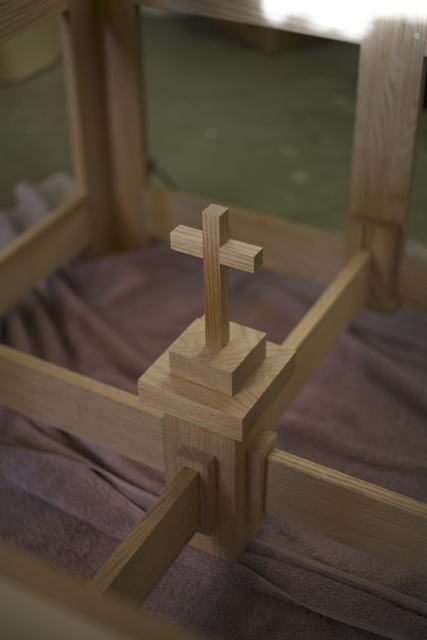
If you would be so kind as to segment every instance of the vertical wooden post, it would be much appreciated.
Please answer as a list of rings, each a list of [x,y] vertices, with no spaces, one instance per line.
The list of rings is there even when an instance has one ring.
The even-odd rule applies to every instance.
[[[395,307],[398,267],[402,253],[407,220],[409,212],[419,116],[420,112],[425,69],[426,27],[422,20],[409,22],[403,18],[379,20],[373,23],[361,46],[351,180],[350,207],[347,235],[347,247],[349,256],[361,249],[369,249],[373,254],[373,267],[370,279],[370,305],[379,310],[390,311]]]
[[[220,246],[229,239],[228,209],[215,205],[211,205],[202,213],[203,237],[203,259],[205,312],[205,323],[206,345],[213,350],[218,350],[225,346],[229,340],[230,334],[229,309],[229,280],[228,267],[220,264]]]
[[[62,41],[64,53],[64,61],[75,176],[78,190],[88,194],[93,240],[88,254],[98,256],[108,253],[111,247],[113,214],[110,164],[109,159],[102,37],[97,0],[69,0],[69,12],[61,18]]]
[[[113,246],[114,250],[126,250],[144,245],[148,242],[145,196],[148,185],[148,173],[145,113],[144,104],[140,41],[140,22],[139,7],[126,0],[101,0],[100,6],[102,15],[106,82],[106,96],[108,120],[109,150],[111,159],[113,200],[114,205]]]

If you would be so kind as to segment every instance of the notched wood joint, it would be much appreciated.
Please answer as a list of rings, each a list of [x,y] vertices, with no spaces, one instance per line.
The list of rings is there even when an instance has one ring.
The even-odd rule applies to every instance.
[[[217,459],[212,455],[208,453],[187,445],[183,445],[176,453],[176,472],[178,473],[180,469],[184,467],[192,469],[199,473],[200,481],[200,501],[201,523],[200,533],[210,536],[216,528],[218,519],[217,514]]]
[[[276,446],[277,440],[277,434],[272,431],[261,431],[249,445],[247,451],[247,485],[248,489],[247,494],[247,512],[249,521],[255,524],[260,524],[265,516],[265,467],[266,458],[271,451]]]

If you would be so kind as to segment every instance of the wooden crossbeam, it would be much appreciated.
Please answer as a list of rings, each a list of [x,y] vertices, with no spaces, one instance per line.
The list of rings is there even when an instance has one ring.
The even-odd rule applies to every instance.
[[[199,473],[192,469],[182,468],[162,494],[102,567],[90,583],[90,587],[98,593],[113,593],[125,597],[137,606],[142,604],[151,591],[201,526],[200,493]]]
[[[0,404],[34,419],[41,420],[53,426],[107,447],[116,452],[155,468],[163,470],[164,466],[163,443],[163,413],[139,403],[137,396],[0,344]]]
[[[266,513],[377,556],[423,574],[427,575],[427,505],[407,497],[279,450],[275,448],[266,458]]]
[[[0,17],[0,43],[12,38],[60,14],[68,9],[68,0],[4,0],[1,2]]]
[[[0,315],[9,309],[24,295],[31,291],[38,281],[49,275],[64,263],[88,245],[91,238],[88,221],[87,200],[84,196],[77,196],[58,207],[42,220],[28,229],[0,251]]]
[[[354,317],[358,310],[364,306],[368,290],[368,282],[371,257],[368,251],[360,251],[349,261],[338,275],[285,340],[282,345],[296,351],[295,373],[273,402],[263,419],[267,424],[267,428],[272,428],[289,405],[319,365]]]

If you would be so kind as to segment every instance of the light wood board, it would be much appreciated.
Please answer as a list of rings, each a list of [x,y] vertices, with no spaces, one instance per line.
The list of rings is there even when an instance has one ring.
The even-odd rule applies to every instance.
[[[426,575],[427,571],[427,505],[369,483],[275,449],[267,456],[266,513],[303,527]]]
[[[39,281],[49,275],[88,245],[91,239],[91,235],[88,220],[88,203],[86,198],[78,196],[58,207],[42,220],[28,229],[0,251],[0,315],[11,308],[21,297],[31,291]]]
[[[147,244],[148,240],[146,225],[144,191],[148,184],[147,149],[147,133],[144,120],[145,110],[143,91],[143,71],[141,63],[139,8],[126,0],[102,0],[100,4],[105,62],[106,90],[106,101],[108,125],[109,154],[111,159],[113,199],[113,226],[112,248],[116,251],[133,249]]]
[[[99,594],[107,592],[124,597],[135,606],[139,607],[143,603],[157,583],[163,576],[200,527],[201,522],[200,499],[200,484],[198,472],[192,469],[182,468],[165,490],[136,525],[97,573],[90,583],[90,588]]]
[[[296,351],[295,374],[274,401],[264,417],[267,428],[272,428],[289,405],[320,364],[366,300],[370,265],[370,254],[365,251],[359,251],[349,262],[283,342],[283,346]]]
[[[230,213],[230,233],[237,239],[248,243],[262,245],[264,254],[264,266],[269,269],[328,286],[344,266],[344,238],[340,235],[309,226],[298,224],[229,205]],[[170,232],[179,224],[200,228],[200,212],[209,204],[206,199],[158,187],[153,187],[149,190],[150,218],[151,233],[156,237],[168,240]],[[404,306],[416,312],[427,314],[427,262],[407,256],[402,257],[398,279],[398,298]]]
[[[68,6],[68,0],[3,0],[0,4],[0,43],[16,36],[58,15],[67,10]]]
[[[107,447],[121,454],[155,468],[163,470],[164,466],[163,441],[163,414],[139,403],[137,396],[0,344],[0,403],[31,418],[43,421],[50,425]]]

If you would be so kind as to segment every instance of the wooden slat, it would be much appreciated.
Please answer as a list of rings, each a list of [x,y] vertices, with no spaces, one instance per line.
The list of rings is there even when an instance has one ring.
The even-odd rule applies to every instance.
[[[336,275],[344,264],[343,241],[339,235],[302,225],[289,222],[243,209],[224,203],[219,203],[230,208],[230,236],[243,242],[263,247],[263,261],[264,267],[327,285]],[[152,235],[169,241],[169,233],[180,224],[201,229],[201,212],[210,204],[207,199],[193,196],[153,186],[150,190],[150,227]]]
[[[273,427],[282,414],[302,388],[312,374],[318,367],[360,308],[364,305],[366,298],[370,264],[370,253],[361,250],[348,263],[283,342],[283,346],[296,351],[295,373],[274,401],[264,418],[268,423],[269,428]]]
[[[0,43],[16,36],[23,32],[36,26],[66,11],[68,7],[68,0],[2,0],[0,4]]]
[[[228,205],[230,212],[230,233],[238,239],[246,242],[263,246],[263,258],[265,267],[277,271],[321,284],[328,285],[344,265],[344,241],[342,236],[315,228],[286,221]],[[201,228],[201,211],[210,203],[206,199],[180,193],[161,188],[150,188],[150,206],[151,230],[154,236],[168,240],[170,232],[180,224]],[[427,263],[404,255],[398,280],[398,296],[403,305],[417,312],[427,314]]]
[[[0,614],[2,638],[19,640],[40,638],[47,639],[75,640],[85,638],[93,640],[195,640],[202,640],[200,636],[181,628],[167,624],[166,622],[133,610],[130,606],[109,595],[100,596],[75,580],[37,560],[2,545],[0,549]]]
[[[427,575],[427,505],[369,483],[300,458],[275,448],[267,457],[266,514],[280,518],[413,570]]]
[[[260,246],[251,245],[232,239],[228,239],[220,248],[220,261],[222,265],[253,273],[262,265],[263,259],[263,250]],[[203,258],[203,239],[202,232],[198,229],[180,225],[170,233],[170,241],[172,249],[195,257]]]
[[[104,43],[109,144],[112,171],[113,203],[114,250],[128,250],[147,244],[148,237],[144,213],[145,209],[144,193],[148,183],[146,127],[144,120],[145,108],[143,93],[143,72],[141,62],[140,37],[140,17],[138,7],[126,0],[102,0],[100,4]]]
[[[57,208],[41,221],[31,227],[0,251],[0,315],[11,308],[22,296],[30,291],[40,280],[49,275],[69,259],[87,246],[91,238],[88,222],[87,199],[83,197],[76,197]]]
[[[41,420],[53,426],[107,447],[116,452],[160,470],[164,468],[162,425],[163,421],[163,414],[138,402],[137,396],[21,352],[0,344],[0,404],[17,411],[31,418]]]
[[[165,490],[98,572],[90,583],[90,587],[98,593],[107,592],[125,597],[136,606],[140,606],[177,557],[182,551],[200,527],[201,522],[200,499],[200,484],[198,472],[192,469],[182,468]]]
[[[92,257],[106,254],[112,249],[114,236],[113,221],[113,195],[108,140],[108,130],[102,25],[99,14],[99,0],[69,0],[69,11],[62,20],[62,42],[64,51],[67,91],[69,102],[72,144],[76,173],[79,183],[83,182],[84,188],[88,195],[91,226],[93,237],[89,252]]]

